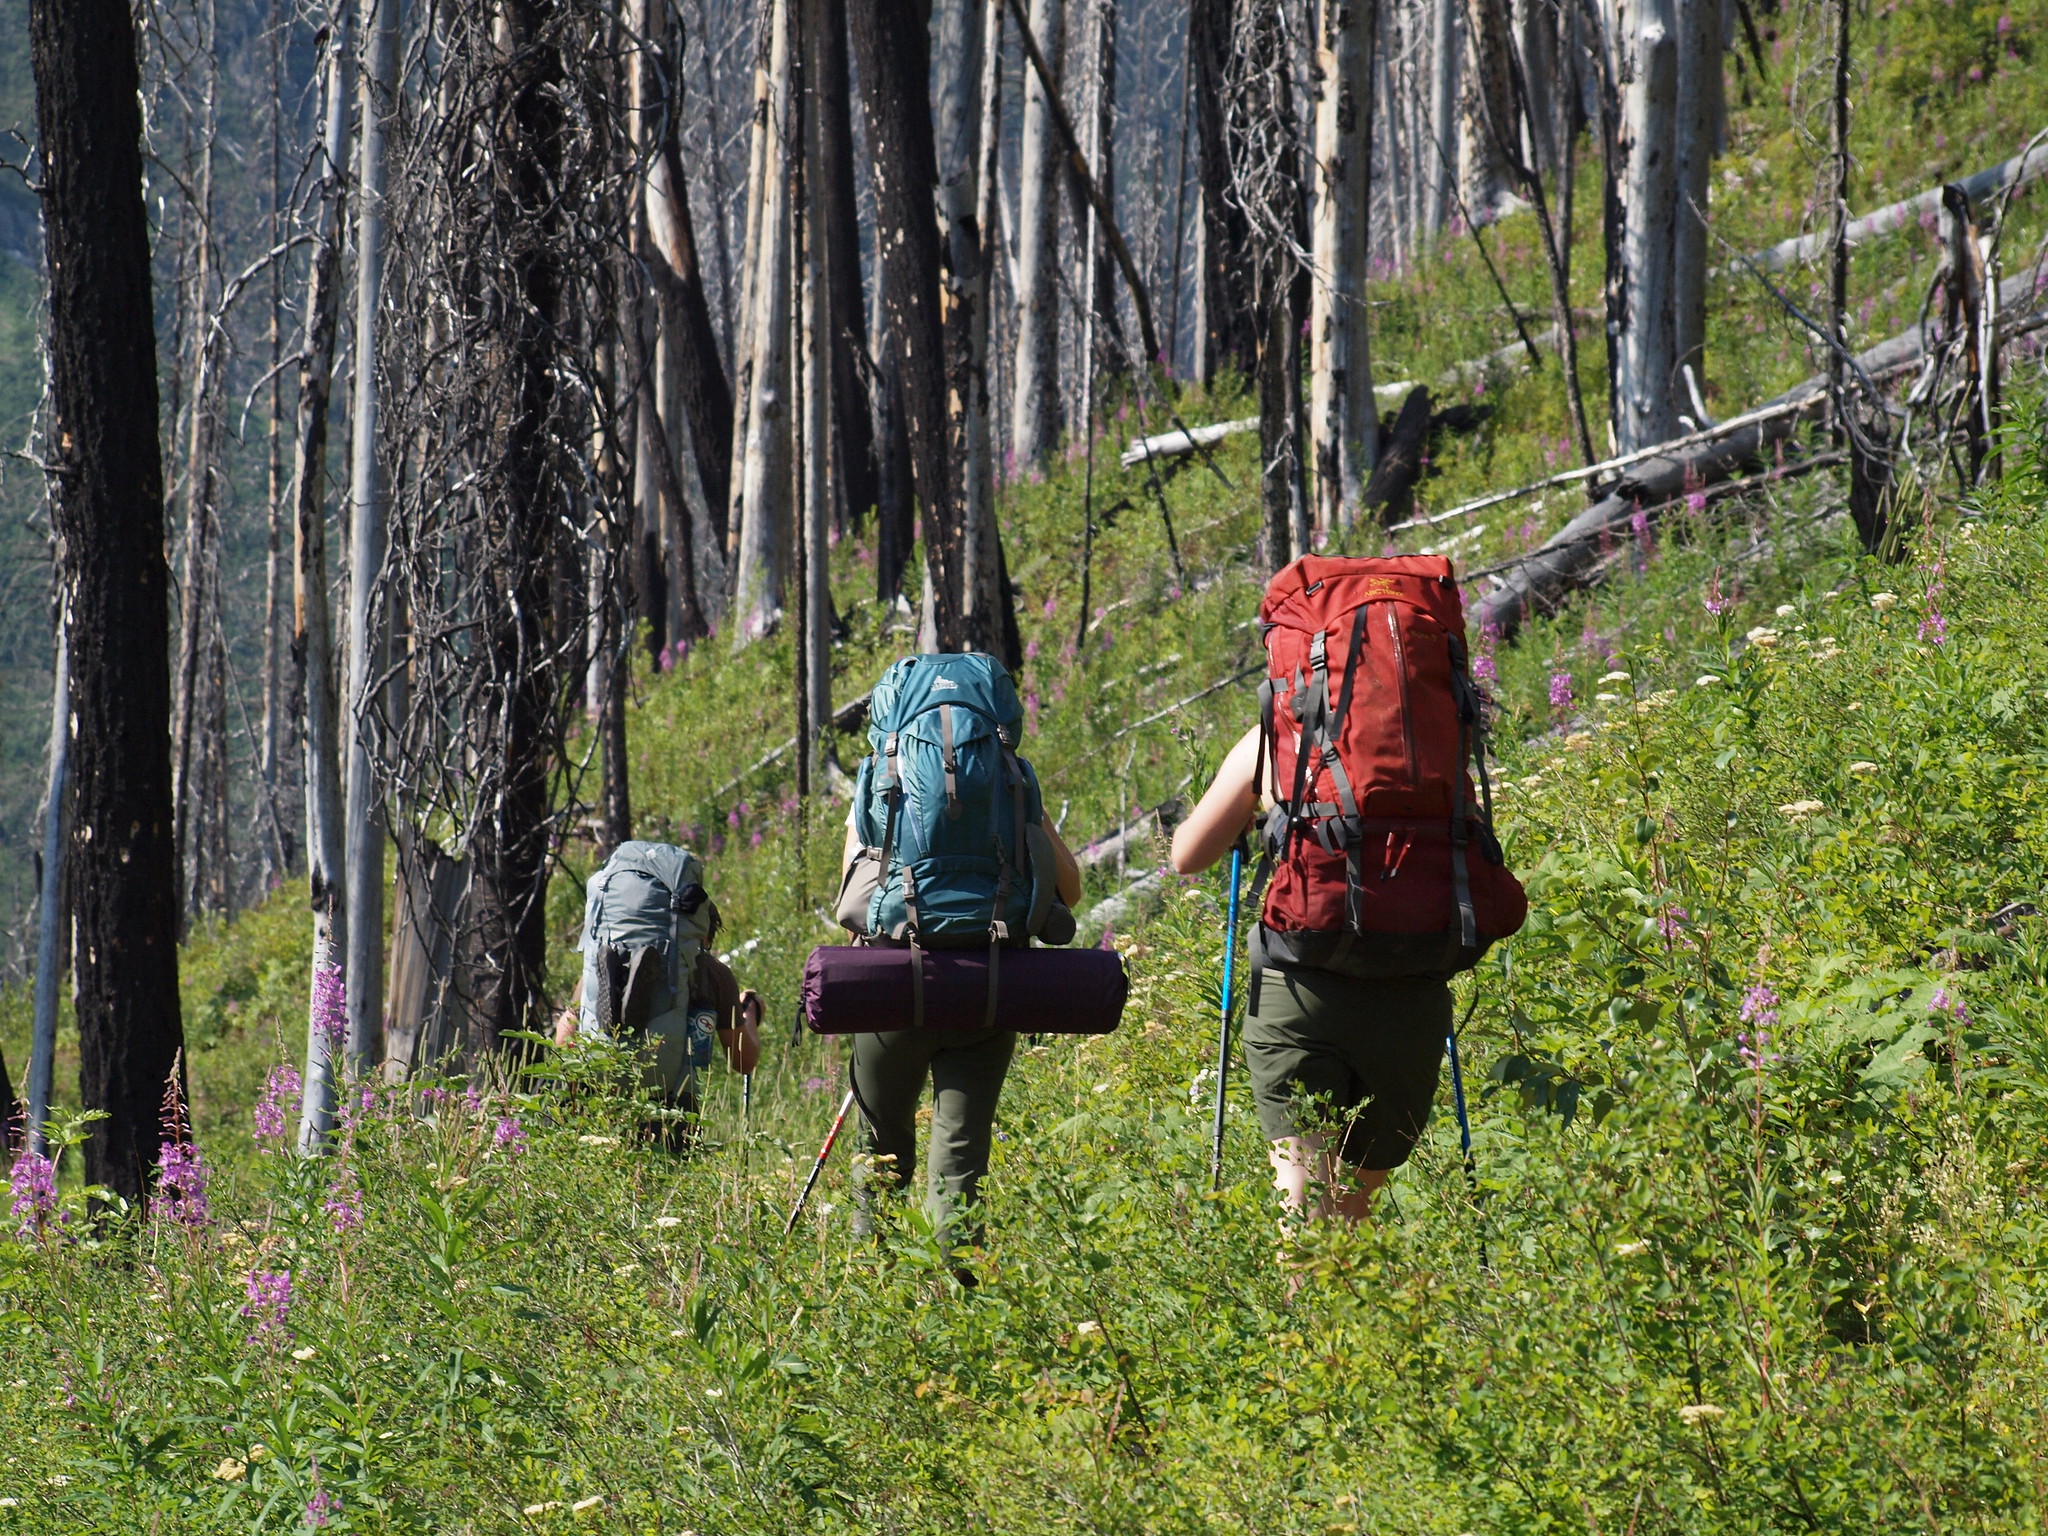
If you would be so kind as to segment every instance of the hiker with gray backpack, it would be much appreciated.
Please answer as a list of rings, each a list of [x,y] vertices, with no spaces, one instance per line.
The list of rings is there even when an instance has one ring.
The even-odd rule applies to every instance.
[[[647,1128],[674,1150],[687,1144],[701,1098],[697,1074],[710,1066],[716,1044],[723,1047],[729,1067],[745,1076],[752,1073],[760,1053],[761,999],[742,988],[711,947],[720,923],[717,908],[704,890],[702,862],[686,849],[666,844],[628,840],[587,881],[582,974],[570,1004],[557,1021],[555,1044],[566,1048],[580,1036],[601,1037],[638,1050],[642,1064],[641,1086],[656,1105],[657,1117]]]
[[[1449,980],[1523,925],[1528,903],[1494,836],[1485,749],[1486,705],[1471,677],[1460,595],[1450,563],[1441,557],[1347,559],[1304,556],[1272,577],[1259,613],[1270,673],[1258,692],[1259,718],[1230,749],[1205,796],[1174,834],[1172,863],[1183,875],[1209,868],[1257,827],[1263,849],[1249,904],[1262,907],[1252,943],[1243,1050],[1275,1180],[1290,1214],[1365,1220],[1376,1192],[1409,1156],[1430,1115],[1447,1046],[1459,1080]]]
[[[1078,865],[1044,815],[1036,774],[1017,751],[1024,716],[1008,672],[986,654],[910,656],[891,667],[870,695],[870,754],[859,769],[848,825],[836,917],[866,948],[818,951],[806,976],[806,1009],[814,1030],[855,1034],[848,1079],[864,1120],[864,1149],[872,1165],[897,1189],[909,1188],[916,1170],[915,1115],[927,1079],[934,1095],[929,1155],[929,1204],[948,1236],[958,1208],[972,1203],[988,1166],[997,1102],[1016,1047],[1018,1005],[1035,1010],[1025,980],[1006,998],[1001,977],[1022,967],[1017,954],[1034,939],[1060,945],[1072,940],[1081,885]],[[816,1008],[822,956],[858,966],[856,1017],[822,1021]],[[869,1187],[862,1182],[863,1228]]]

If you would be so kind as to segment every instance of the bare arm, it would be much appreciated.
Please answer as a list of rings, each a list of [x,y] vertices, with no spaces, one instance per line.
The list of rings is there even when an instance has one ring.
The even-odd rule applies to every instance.
[[[1050,820],[1043,822],[1043,829],[1052,847],[1055,861],[1055,888],[1061,901],[1069,907],[1077,905],[1081,896],[1081,876],[1077,861]]]
[[[750,988],[741,993],[739,1008],[740,1025],[736,1028],[717,1030],[718,1039],[725,1051],[728,1067],[746,1076],[753,1072],[761,1055],[760,1027],[764,1010],[760,995]]]
[[[567,1047],[574,1041],[578,1026],[583,987],[583,980],[580,972],[568,1003],[557,1017],[553,1043],[559,1048]]]
[[[1254,777],[1257,771],[1259,728],[1254,725],[1232,747],[1200,802],[1175,831],[1172,846],[1172,863],[1178,874],[1193,874],[1211,867],[1251,825],[1256,808]]]

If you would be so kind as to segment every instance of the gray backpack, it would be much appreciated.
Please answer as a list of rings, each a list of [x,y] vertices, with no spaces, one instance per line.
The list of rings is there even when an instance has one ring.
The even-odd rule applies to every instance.
[[[682,1091],[700,1052],[689,1036],[690,990],[698,956],[709,946],[719,923],[717,908],[704,893],[702,863],[693,853],[673,845],[634,841],[621,844],[587,883],[584,946],[586,952],[586,998],[595,1024],[608,1036],[623,1043],[653,1041],[656,1058],[653,1080],[672,1099]]]

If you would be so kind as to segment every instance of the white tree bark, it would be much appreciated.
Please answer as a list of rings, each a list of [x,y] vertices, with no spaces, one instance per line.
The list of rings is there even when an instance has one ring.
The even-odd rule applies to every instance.
[[[738,531],[738,550],[732,627],[735,646],[743,646],[767,632],[778,621],[790,547],[791,433],[789,390],[793,260],[790,176],[792,101],[790,88],[793,0],[772,0],[768,77],[757,192],[750,192],[750,203],[759,203],[753,266],[747,283],[750,307],[745,316],[750,366],[743,378],[746,435],[736,441],[735,496],[729,525]]]
[[[1665,441],[1678,434],[1673,276],[1677,193],[1675,146],[1677,110],[1678,45],[1672,22],[1671,0],[1644,0],[1626,44],[1632,55],[1623,104],[1622,152],[1625,156],[1623,254],[1626,288],[1617,344],[1614,411],[1617,446],[1623,453]]]
[[[1708,240],[1707,222],[1712,165],[1720,129],[1724,75],[1722,0],[1673,0],[1678,24],[1678,77],[1677,82],[1675,252],[1673,278],[1674,348],[1678,366],[1691,365],[1703,388]]]
[[[824,776],[824,750],[831,722],[831,617],[829,547],[832,499],[830,308],[825,259],[827,189],[821,179],[823,123],[810,94],[804,112],[803,239],[797,385],[802,403],[802,504],[801,553],[804,575],[803,673],[809,741],[799,745],[808,755],[808,785],[815,793]],[[817,41],[829,19],[823,0],[802,0],[806,84],[817,81]]]
[[[1366,284],[1371,182],[1374,41],[1377,28],[1377,0],[1319,0],[1317,23],[1311,335],[1311,410],[1316,526],[1323,531],[1349,527],[1377,456],[1377,414],[1371,382]]]
[[[1060,424],[1058,401],[1059,297],[1057,282],[1059,210],[1058,170],[1061,151],[1044,83],[1029,69],[1025,71],[1021,150],[1016,337],[1011,440],[1019,467],[1040,464],[1055,446]],[[1029,10],[1032,32],[1053,67],[1064,55],[1065,0],[1032,0]]]
[[[733,426],[728,484],[727,550],[723,551],[728,569],[737,563],[742,524],[734,514],[742,494],[752,401],[754,322],[765,168],[775,132],[770,104],[772,93],[772,51],[780,6],[773,0],[767,2],[758,39],[749,136],[749,169],[743,193],[745,203],[737,307],[733,324]]]
[[[384,833],[377,811],[370,731],[375,681],[383,669],[385,648],[374,622],[372,598],[386,559],[386,499],[377,459],[378,392],[376,377],[376,342],[384,251],[385,121],[395,108],[399,0],[364,0],[365,58],[359,109],[360,124],[356,326],[355,331],[347,676],[346,837],[348,932],[346,976],[348,1062],[357,1073],[367,1072],[379,1058],[382,1042]]]
[[[325,454],[329,391],[335,345],[349,112],[346,86],[351,58],[351,0],[336,0],[326,73],[321,192],[315,245],[308,273],[293,472],[295,645],[303,668],[307,859],[313,926],[311,959],[315,982],[309,1002],[306,1061],[298,1142],[301,1153],[315,1152],[331,1130],[335,1093],[327,1040],[321,1025],[319,976],[341,969],[346,942],[343,805],[337,755],[337,707],[325,544]]]
[[[1462,50],[1461,0],[1432,0],[1428,113],[1418,142],[1424,189],[1423,233],[1426,238],[1434,237],[1447,223],[1458,164],[1458,88]]]

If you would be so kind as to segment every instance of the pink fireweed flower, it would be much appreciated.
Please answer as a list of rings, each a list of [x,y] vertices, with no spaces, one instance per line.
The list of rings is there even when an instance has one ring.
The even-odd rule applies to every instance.
[[[1558,670],[1551,675],[1549,686],[1549,700],[1553,711],[1560,713],[1567,711],[1572,707],[1574,697],[1570,673]]]
[[[326,1490],[320,1481],[317,1458],[310,1460],[310,1469],[313,1486],[313,1491],[305,1507],[302,1518],[304,1529],[325,1529],[334,1515],[338,1514],[341,1508],[341,1501],[338,1496]]]
[[[1690,920],[1689,912],[1685,908],[1675,905],[1668,905],[1658,920],[1660,934],[1667,944],[1675,949],[1688,950],[1695,948],[1685,929]]]
[[[324,1043],[330,1059],[339,1057],[347,1036],[347,1013],[346,986],[343,972],[338,966],[324,965],[315,968],[312,986],[312,1012],[314,1025]]]
[[[496,1149],[504,1152],[509,1156],[516,1156],[527,1149],[527,1139],[521,1123],[517,1116],[507,1112],[497,1120],[493,1133],[493,1144]]]
[[[1953,995],[1945,988],[1937,988],[1930,998],[1928,1006],[1929,1013],[1948,1017],[1958,1024],[1967,1024],[1971,1019],[1966,1005],[1961,998]]]
[[[293,1336],[287,1324],[293,1297],[291,1272],[288,1268],[275,1273],[256,1270],[250,1271],[245,1283],[245,1304],[238,1314],[252,1322],[252,1328],[247,1337],[249,1343],[281,1344],[289,1341]]]
[[[53,1160],[32,1150],[24,1150],[13,1165],[10,1178],[12,1197],[11,1215],[19,1224],[16,1235],[25,1236],[37,1234],[56,1206],[56,1166]]]
[[[1484,687],[1491,688],[1498,685],[1497,665],[1494,657],[1490,652],[1482,651],[1473,661],[1472,674],[1475,681]]]
[[[1770,1065],[1781,1063],[1782,1056],[1769,1050],[1771,1036],[1767,1030],[1759,1029],[1753,1034],[1740,1032],[1737,1036],[1739,1059],[1752,1071],[1760,1074]]]
[[[157,1172],[160,1197],[153,1205],[153,1211],[184,1227],[199,1228],[209,1224],[210,1214],[207,1192],[208,1171],[196,1147],[187,1141],[167,1140],[161,1145]]]
[[[1946,643],[1948,633],[1944,614],[1930,601],[1929,607],[1918,628],[1918,639],[1923,643],[1940,646]]]
[[[1767,984],[1757,983],[1747,990],[1739,1014],[1740,1021],[1753,1025],[1760,1031],[1767,1031],[1777,1025],[1779,997]]]
[[[344,1169],[340,1178],[330,1187],[329,1195],[322,1208],[329,1218],[335,1235],[342,1236],[362,1230],[364,1224],[363,1195],[353,1170]]]
[[[279,1064],[271,1069],[254,1111],[255,1139],[260,1148],[284,1146],[290,1120],[296,1116],[302,1088],[301,1074],[290,1064]]]

